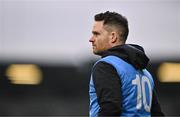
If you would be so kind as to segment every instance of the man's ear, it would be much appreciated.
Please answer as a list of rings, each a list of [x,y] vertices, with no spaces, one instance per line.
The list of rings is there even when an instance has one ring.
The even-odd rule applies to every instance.
[[[111,32],[111,43],[116,43],[118,38],[118,34],[115,32]]]

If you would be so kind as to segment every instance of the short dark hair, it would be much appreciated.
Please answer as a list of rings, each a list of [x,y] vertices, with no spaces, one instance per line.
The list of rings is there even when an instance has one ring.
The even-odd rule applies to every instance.
[[[106,11],[107,12],[96,14],[94,17],[95,21],[104,21],[104,25],[113,26],[115,26],[118,30],[119,31],[123,33],[119,33],[119,37],[125,42],[127,39],[129,31],[128,25],[128,21],[127,21],[126,17],[125,17],[118,13],[114,12]]]

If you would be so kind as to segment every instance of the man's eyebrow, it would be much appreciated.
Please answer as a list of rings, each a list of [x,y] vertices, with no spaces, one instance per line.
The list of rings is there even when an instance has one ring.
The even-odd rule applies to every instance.
[[[100,34],[100,33],[96,31],[92,31],[93,34]]]

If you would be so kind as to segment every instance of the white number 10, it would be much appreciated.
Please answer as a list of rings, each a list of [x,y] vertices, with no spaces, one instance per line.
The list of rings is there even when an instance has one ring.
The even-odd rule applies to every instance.
[[[137,85],[137,103],[136,107],[138,110],[142,108],[142,103],[143,101],[144,109],[148,112],[150,112],[152,100],[152,88],[149,80],[146,76],[142,76],[142,78],[139,77],[139,75],[136,75],[136,80],[135,78],[132,82],[133,85]],[[145,86],[146,82],[147,83],[148,89],[149,90],[149,94],[146,95]],[[149,106],[146,99],[147,95],[149,98]]]

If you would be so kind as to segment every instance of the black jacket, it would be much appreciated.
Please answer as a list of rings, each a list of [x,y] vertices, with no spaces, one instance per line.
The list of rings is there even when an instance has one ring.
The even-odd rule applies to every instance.
[[[100,107],[99,116],[109,116],[107,115],[116,116],[121,115],[121,109],[122,111],[121,102],[121,88],[120,90],[121,85],[119,77],[114,67],[109,64],[104,62],[100,62],[96,64],[92,72],[93,72],[93,79],[94,85],[96,92],[98,100],[98,103]],[[120,58],[134,66],[137,69],[142,69],[146,68],[147,65],[149,60],[147,56],[145,55],[144,50],[141,46],[130,44],[126,44],[122,45],[116,46],[106,51],[99,53],[100,56],[105,57],[109,55],[114,55]],[[154,89],[153,94],[151,113],[152,116],[162,116],[164,115],[161,110],[157,97],[157,96]]]

